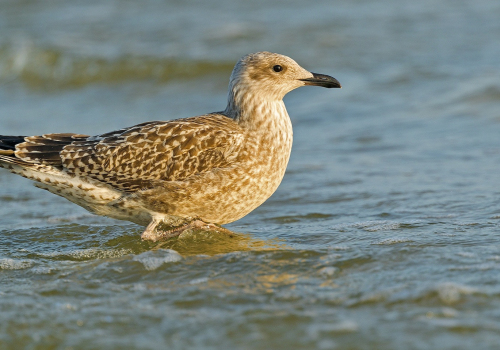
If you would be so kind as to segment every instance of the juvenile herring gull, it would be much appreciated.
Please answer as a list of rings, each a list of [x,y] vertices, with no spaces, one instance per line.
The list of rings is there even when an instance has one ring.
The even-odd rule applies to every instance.
[[[96,136],[68,133],[57,133],[38,136],[0,136],[0,166],[35,182],[36,186],[63,197],[93,213],[147,226],[141,238],[154,241],[174,236],[190,228],[224,230],[220,225],[230,223],[243,217],[259,206],[274,193],[283,178],[292,148],[292,126],[282,98],[289,92],[301,86],[310,85],[340,89],[340,83],[333,77],[307,71],[290,58],[276,53],[259,52],[244,56],[237,62],[230,77],[227,107],[224,111],[183,119],[147,122]]]

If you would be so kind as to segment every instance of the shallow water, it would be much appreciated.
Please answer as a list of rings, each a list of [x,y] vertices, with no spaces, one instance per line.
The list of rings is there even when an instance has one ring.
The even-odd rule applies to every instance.
[[[93,216],[63,199],[32,187],[28,181],[0,170],[0,349],[187,349],[496,349],[500,344],[500,77],[500,3],[493,1],[315,1],[237,2],[216,0],[208,8],[205,2],[54,1],[48,2],[2,1],[0,7],[0,134],[36,134],[54,132],[100,133],[149,120],[166,120],[224,109],[228,77],[235,61],[248,52],[266,50],[287,54],[312,71],[334,75],[342,84],[344,89],[303,88],[284,98],[294,126],[294,148],[287,173],[277,193],[250,215],[226,227],[238,233],[234,237],[198,232],[156,244],[140,241],[141,228],[129,223]]]

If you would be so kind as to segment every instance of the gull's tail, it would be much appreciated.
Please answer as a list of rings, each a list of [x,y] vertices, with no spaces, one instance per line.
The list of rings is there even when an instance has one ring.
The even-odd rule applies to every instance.
[[[64,172],[62,164],[61,152],[65,146],[79,140],[85,139],[89,136],[77,134],[48,134],[40,136],[8,136],[0,135],[0,168],[4,168],[15,174],[19,175],[34,181],[36,186],[43,188],[55,193],[60,189],[59,183],[62,185],[69,182],[71,176]]]
[[[14,173],[30,179],[36,182],[44,182],[42,174],[61,175],[62,165],[62,160],[60,154],[64,147],[74,141],[87,138],[89,136],[76,134],[47,134],[40,136],[10,136],[0,135],[0,168],[5,168]]]
[[[60,154],[64,147],[75,141],[79,141],[87,139],[87,135],[74,134],[70,133],[60,133],[56,134],[47,134],[40,136],[8,136],[0,135],[0,166],[6,167],[5,164],[16,164],[21,166],[30,167],[40,165],[53,166],[57,168],[62,167],[62,160]]]
[[[35,182],[35,186],[49,191],[57,195],[64,197],[90,211],[103,215],[107,215],[104,206],[111,202],[120,198],[121,193],[113,189],[109,186],[91,178],[82,178],[66,172],[62,163],[61,152],[65,146],[77,141],[87,140],[88,136],[77,134],[47,134],[40,136],[6,136],[0,135],[0,168],[4,168],[15,174],[22,176]]]

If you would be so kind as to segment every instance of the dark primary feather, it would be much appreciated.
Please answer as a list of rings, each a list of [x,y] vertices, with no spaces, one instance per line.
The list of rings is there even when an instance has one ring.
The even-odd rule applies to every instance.
[[[25,136],[8,136],[0,135],[0,150],[13,151],[15,150],[15,146],[16,144],[24,142],[24,140]]]

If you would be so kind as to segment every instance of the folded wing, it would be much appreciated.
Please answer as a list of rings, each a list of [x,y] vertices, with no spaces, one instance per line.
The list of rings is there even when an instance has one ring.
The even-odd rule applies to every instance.
[[[210,115],[210,117],[197,117],[169,122],[150,122],[114,132],[73,142],[65,146],[60,153],[61,164],[69,173],[82,177],[90,177],[127,192],[131,192],[154,187],[158,181],[181,181],[193,175],[210,171],[215,168],[230,167],[238,153],[243,136],[240,127],[230,119],[221,115]]]

